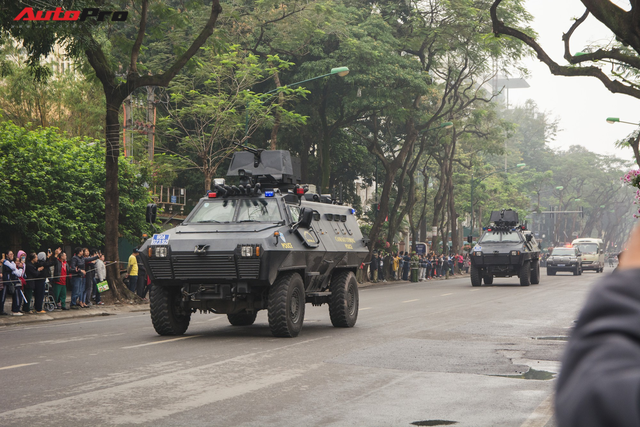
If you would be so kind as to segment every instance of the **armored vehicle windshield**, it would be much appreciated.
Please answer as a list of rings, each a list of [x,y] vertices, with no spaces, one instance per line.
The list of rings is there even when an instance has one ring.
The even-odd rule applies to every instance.
[[[500,242],[507,243],[518,243],[522,241],[522,239],[519,233],[511,231],[502,231],[500,232],[486,232],[484,236],[481,238],[480,243],[496,243]]]
[[[274,199],[253,198],[251,199],[232,199],[204,201],[198,206],[193,214],[184,222],[189,224],[196,223],[225,223],[248,222],[281,222],[283,219],[278,206],[278,201]]]

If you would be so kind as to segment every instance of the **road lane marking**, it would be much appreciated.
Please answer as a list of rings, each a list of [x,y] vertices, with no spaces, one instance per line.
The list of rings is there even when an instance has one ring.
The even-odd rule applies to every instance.
[[[371,307],[367,307],[365,308],[359,308],[360,311],[364,310],[368,310],[372,308]]]
[[[192,325],[202,324],[217,320],[221,319],[223,317],[215,317],[204,321],[192,323]]]
[[[548,422],[553,415],[553,393],[545,399],[542,402],[529,416],[521,426],[522,427],[541,427],[546,426]]]
[[[477,291],[480,289],[472,289],[469,291]]]
[[[449,293],[445,294],[440,295],[442,296],[446,296],[454,294],[452,293]]]
[[[147,343],[139,344],[138,345],[122,347],[122,349],[128,349],[142,347],[152,345],[160,344],[177,341],[192,338],[199,337],[202,335],[193,335],[191,336],[187,336],[181,337],[165,340]]]
[[[413,299],[411,300],[404,301],[401,303],[407,303],[412,302],[419,301],[419,299]]]
[[[14,365],[3,367],[0,368],[0,370],[4,370],[16,368],[28,366],[35,365],[39,363],[37,362],[35,363],[31,363]]]

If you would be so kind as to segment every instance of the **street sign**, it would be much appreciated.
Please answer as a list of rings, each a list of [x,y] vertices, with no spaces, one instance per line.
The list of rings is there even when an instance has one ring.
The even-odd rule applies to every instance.
[[[174,203],[173,204],[177,203],[177,196],[173,195],[171,196],[170,197],[170,203]]]
[[[572,235],[573,237],[577,237],[579,236],[579,232],[573,232]]]

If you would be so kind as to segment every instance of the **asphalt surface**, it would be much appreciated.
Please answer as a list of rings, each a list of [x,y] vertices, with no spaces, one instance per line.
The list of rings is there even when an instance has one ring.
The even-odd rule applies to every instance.
[[[270,333],[265,312],[260,312],[255,325],[248,327],[231,327],[224,315],[194,314],[187,334],[180,337],[159,337],[152,328],[148,312],[118,312],[110,315],[0,326],[0,426],[75,426],[100,425],[197,426],[386,426],[439,425],[436,420],[457,422],[456,426],[553,426],[553,373],[558,371],[560,357],[572,324],[592,285],[603,275],[588,272],[580,276],[542,276],[542,284],[521,288],[516,279],[495,279],[494,285],[472,288],[468,277],[431,282],[383,284],[360,289],[360,315],[354,329],[332,328],[327,307],[306,306],[305,325],[299,337],[292,339],[273,338]]]

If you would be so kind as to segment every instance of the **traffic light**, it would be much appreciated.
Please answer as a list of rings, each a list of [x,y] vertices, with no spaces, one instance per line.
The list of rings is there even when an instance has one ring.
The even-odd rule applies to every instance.
[[[584,207],[581,206],[580,209],[580,218],[584,218]]]
[[[470,244],[472,244],[473,240],[473,236],[472,235],[468,235],[467,238],[467,242]]]

